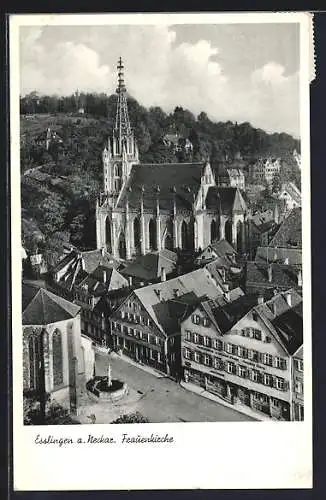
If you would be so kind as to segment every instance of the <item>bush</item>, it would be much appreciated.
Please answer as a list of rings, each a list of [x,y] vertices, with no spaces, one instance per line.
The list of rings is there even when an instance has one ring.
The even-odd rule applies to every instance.
[[[120,417],[111,423],[115,424],[119,424],[138,423],[149,423],[149,420],[140,413],[138,412],[134,412],[136,413],[125,414],[120,416]]]

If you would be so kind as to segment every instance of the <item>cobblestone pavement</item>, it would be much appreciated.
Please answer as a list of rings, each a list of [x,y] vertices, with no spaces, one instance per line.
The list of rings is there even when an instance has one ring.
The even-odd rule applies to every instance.
[[[92,403],[81,409],[80,423],[91,423],[90,415],[95,414],[97,423],[110,423],[122,414],[139,411],[153,423],[176,422],[195,422],[236,421],[252,421],[253,419],[232,409],[188,391],[172,380],[166,377],[159,378],[121,359],[106,354],[96,353],[96,375],[106,375],[109,361],[112,369],[112,378],[117,378],[126,382],[130,389],[128,397],[115,405],[108,403]]]

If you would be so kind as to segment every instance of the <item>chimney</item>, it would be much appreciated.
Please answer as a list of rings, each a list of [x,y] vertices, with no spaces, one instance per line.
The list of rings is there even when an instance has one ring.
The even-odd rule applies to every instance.
[[[179,290],[177,289],[173,289],[174,295],[175,297],[179,297]]]
[[[228,283],[224,283],[223,285],[224,289],[224,298],[227,300],[225,301],[230,301],[230,292],[229,285]]]
[[[164,267],[161,267],[161,280],[162,282],[166,281],[166,271]]]
[[[298,287],[302,287],[303,282],[302,277],[302,271],[300,270],[298,271],[297,280],[297,285]]]
[[[285,296],[287,303],[289,307],[292,307],[292,295],[290,291],[288,292],[286,292]]]
[[[156,295],[157,295],[157,296],[160,301],[161,295],[161,290],[160,289],[156,289],[154,290]]]
[[[272,267],[270,264],[267,269],[268,276],[268,280],[271,284],[272,280]]]
[[[284,261],[285,266],[286,265],[289,265],[289,259],[287,256]]]
[[[101,253],[102,258],[104,256],[104,252],[105,250],[103,246],[100,251]]]
[[[259,305],[264,303],[264,297],[260,295],[259,297],[258,295],[257,304]]]
[[[226,275],[225,268],[221,268],[221,272],[222,280],[224,283],[226,279]]]
[[[80,260],[81,262],[81,268],[84,272],[85,270],[85,262],[83,257],[82,256]]]
[[[130,275],[128,278],[129,286],[131,287],[133,283],[132,277]]]
[[[105,269],[103,271],[103,283],[105,284],[107,280],[107,273]]]

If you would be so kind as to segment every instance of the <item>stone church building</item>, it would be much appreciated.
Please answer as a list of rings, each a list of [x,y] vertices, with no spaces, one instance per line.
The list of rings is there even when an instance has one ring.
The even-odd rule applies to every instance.
[[[214,239],[226,239],[239,251],[245,251],[248,231],[246,204],[239,187],[218,187],[209,162],[165,164],[146,164],[140,163],[137,144],[129,122],[126,88],[124,82],[124,67],[120,57],[118,65],[117,108],[115,125],[112,136],[108,138],[103,153],[104,190],[97,199],[96,215],[97,249],[106,248],[115,258],[129,260],[138,255],[162,249],[200,250],[206,248]]]

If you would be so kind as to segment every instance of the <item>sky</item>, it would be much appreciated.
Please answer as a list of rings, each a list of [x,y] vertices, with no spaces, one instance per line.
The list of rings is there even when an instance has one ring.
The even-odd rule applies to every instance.
[[[203,110],[214,121],[246,121],[269,132],[286,132],[296,137],[300,136],[299,121],[299,25],[292,23],[274,24],[158,25],[62,26],[20,27],[20,89],[22,95],[32,91],[47,94],[69,95],[77,90],[89,92],[104,92],[110,95],[115,91],[117,80],[117,60],[121,56],[125,65],[125,81],[128,92],[144,106],[160,106],[168,113],[178,105],[198,115]]]

